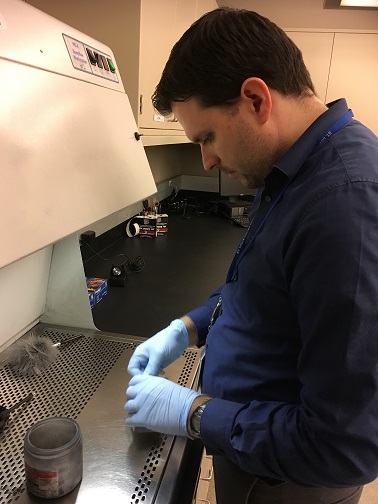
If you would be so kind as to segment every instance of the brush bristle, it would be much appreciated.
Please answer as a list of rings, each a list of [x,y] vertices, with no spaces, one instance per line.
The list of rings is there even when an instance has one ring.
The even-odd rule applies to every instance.
[[[26,338],[21,339],[9,347],[9,353],[6,364],[10,366],[15,373],[24,376],[29,376],[40,375],[42,371],[51,365],[57,358],[59,351],[57,347],[53,346],[52,342],[47,338],[42,337],[32,334]]]

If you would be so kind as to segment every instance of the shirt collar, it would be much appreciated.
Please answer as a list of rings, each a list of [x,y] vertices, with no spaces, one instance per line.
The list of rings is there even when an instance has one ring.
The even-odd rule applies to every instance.
[[[268,175],[266,181],[267,183],[271,173],[273,177],[275,171],[277,174],[277,169],[290,179],[294,178],[303,164],[312,152],[318,145],[320,140],[328,129],[332,127],[342,116],[348,112],[348,106],[346,100],[343,98],[327,104],[328,110],[321,115],[311,124],[294,144],[290,148],[274,166],[272,171]]]

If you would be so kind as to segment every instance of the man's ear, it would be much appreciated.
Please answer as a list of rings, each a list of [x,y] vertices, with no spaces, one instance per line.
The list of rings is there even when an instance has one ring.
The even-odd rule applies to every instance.
[[[257,120],[262,123],[266,123],[271,114],[272,104],[272,99],[270,91],[265,82],[262,79],[251,77],[244,81],[241,87],[241,97],[242,103],[245,103],[255,115]]]

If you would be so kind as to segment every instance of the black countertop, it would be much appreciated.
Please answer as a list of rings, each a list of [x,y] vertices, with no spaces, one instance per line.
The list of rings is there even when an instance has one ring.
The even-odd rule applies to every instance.
[[[168,235],[149,238],[138,236],[132,238],[124,237],[100,252],[101,256],[97,255],[85,262],[84,267],[87,276],[108,278],[112,264],[119,264],[129,259],[134,262],[139,256],[145,267],[139,272],[128,272],[124,287],[109,286],[107,295],[93,309],[94,322],[99,330],[149,337],[178,317],[197,306],[207,298],[210,293],[220,285],[224,283],[228,269],[238,245],[243,236],[245,229],[236,226],[226,219],[216,215],[200,214],[187,218],[177,214],[170,214],[168,222]]]

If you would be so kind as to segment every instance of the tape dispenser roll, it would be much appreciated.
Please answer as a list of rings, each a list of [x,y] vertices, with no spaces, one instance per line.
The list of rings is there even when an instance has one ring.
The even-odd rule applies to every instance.
[[[134,222],[133,219],[130,219],[127,224],[126,227],[126,233],[128,237],[134,237],[138,235],[140,231],[140,227],[139,227],[138,223]]]

